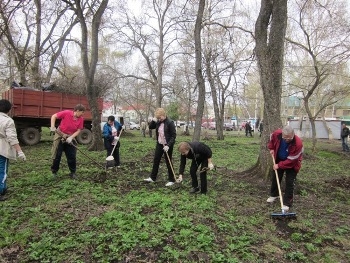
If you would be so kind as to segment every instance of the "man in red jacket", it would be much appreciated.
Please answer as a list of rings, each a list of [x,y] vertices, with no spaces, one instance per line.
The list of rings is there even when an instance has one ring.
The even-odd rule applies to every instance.
[[[275,131],[270,135],[270,139],[268,143],[268,149],[270,150],[270,154],[275,157],[276,163],[273,167],[274,170],[277,170],[280,184],[284,173],[286,173],[286,180],[285,192],[283,198],[283,203],[285,207],[281,208],[287,212],[292,205],[293,201],[293,195],[295,182],[297,174],[301,167],[302,156],[303,150],[303,145],[302,141],[298,136],[294,134],[293,128],[289,126],[285,126],[283,129],[279,129]],[[278,187],[276,179],[275,173],[273,170],[272,182],[270,192],[270,196],[267,200],[268,204],[274,202],[279,196]]]

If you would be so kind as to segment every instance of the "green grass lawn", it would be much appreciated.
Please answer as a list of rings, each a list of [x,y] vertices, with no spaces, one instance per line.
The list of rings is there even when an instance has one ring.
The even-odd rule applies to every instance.
[[[205,142],[213,149],[213,159],[218,168],[208,173],[208,195],[189,194],[191,186],[187,168],[184,182],[166,189],[167,175],[165,163],[161,163],[157,181],[153,184],[144,183],[143,179],[149,177],[155,143],[154,139],[141,137],[140,131],[133,131],[121,137],[121,167],[117,172],[108,171],[106,181],[95,180],[105,171],[78,151],[78,180],[69,179],[69,171],[64,158],[57,179],[52,178],[50,170],[50,157],[51,139],[45,129],[40,145],[22,147],[27,157],[27,162],[11,162],[8,180],[9,192],[8,199],[0,204],[0,262],[291,262],[350,262],[349,169],[349,156],[341,153],[340,141],[329,142],[325,141],[319,142],[319,151],[314,155],[308,153],[312,143],[305,141],[305,158],[297,180],[295,201],[293,211],[297,213],[298,220],[275,221],[270,218],[270,213],[280,211],[278,202],[272,205],[267,204],[270,182],[258,177],[245,176],[240,173],[254,165],[257,160],[260,141],[259,137],[248,138],[237,132],[226,132],[225,141],[210,140]],[[87,156],[104,166],[106,152],[89,152],[85,146],[78,146]],[[178,171],[180,155],[174,150],[174,169]],[[177,141],[190,141],[191,137],[178,136]]]

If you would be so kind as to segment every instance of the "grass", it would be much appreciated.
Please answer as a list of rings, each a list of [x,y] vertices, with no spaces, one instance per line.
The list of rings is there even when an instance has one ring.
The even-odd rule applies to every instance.
[[[57,179],[52,179],[50,171],[50,155],[51,139],[44,130],[42,143],[31,147],[23,146],[28,162],[11,162],[8,181],[9,191],[8,201],[1,202],[0,230],[0,262],[289,262],[350,262],[350,242],[348,238],[350,233],[348,208],[350,204],[349,179],[349,156],[341,153],[340,142],[319,142],[319,150],[314,156],[308,153],[312,143],[305,141],[306,153],[296,186],[296,200],[293,208],[299,219],[291,221],[272,221],[269,214],[280,210],[278,203],[271,205],[266,204],[270,183],[259,177],[250,177],[236,174],[249,168],[256,162],[259,149],[259,137],[249,138],[235,132],[226,132],[225,141],[210,140],[206,142],[214,152],[214,162],[219,169],[208,174],[208,195],[192,195],[188,193],[191,186],[188,170],[183,184],[177,184],[171,188],[166,188],[166,163],[161,163],[157,182],[153,184],[144,183],[142,179],[148,177],[151,169],[155,140],[141,137],[140,131],[132,131],[121,139],[121,156],[122,168],[116,172],[108,171],[106,182],[95,181],[103,171],[82,154],[78,153],[78,181],[69,180],[67,164],[63,159]],[[85,146],[79,146],[85,154],[104,165],[106,152],[88,152]],[[174,153],[174,167],[177,172],[179,165],[179,155]],[[178,136],[177,141],[190,140],[190,137]]]

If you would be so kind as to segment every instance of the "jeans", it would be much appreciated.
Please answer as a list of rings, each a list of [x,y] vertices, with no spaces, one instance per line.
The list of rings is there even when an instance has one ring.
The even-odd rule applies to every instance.
[[[348,137],[343,137],[345,138],[341,138],[342,142],[342,145],[343,151],[349,152],[348,139]]]
[[[0,156],[0,194],[3,194],[6,189],[6,182],[8,171],[8,169],[9,159],[1,155]]]

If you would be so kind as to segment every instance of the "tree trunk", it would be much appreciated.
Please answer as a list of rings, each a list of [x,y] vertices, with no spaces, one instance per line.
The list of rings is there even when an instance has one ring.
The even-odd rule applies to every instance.
[[[87,95],[88,100],[92,114],[92,120],[93,129],[92,127],[93,137],[92,144],[90,145],[89,150],[103,150],[103,144],[101,139],[100,122],[100,113],[98,110],[98,105],[97,101],[99,96],[99,87],[94,85],[94,81],[96,69],[98,58],[99,38],[98,38],[101,21],[102,16],[107,7],[109,0],[102,0],[97,10],[93,15],[92,19],[91,38],[90,51],[88,46],[88,31],[86,19],[84,15],[84,11],[79,0],[74,0],[74,3],[64,0],[65,2],[70,4],[74,9],[78,17],[81,27],[82,40],[81,47],[81,53],[82,63],[84,74],[85,84]],[[90,63],[88,62],[90,57]]]
[[[40,67],[39,69],[40,61],[40,55],[41,49],[40,51],[41,37],[41,14],[42,9],[41,0],[35,0],[36,9],[37,9],[35,18],[36,20],[36,32],[35,43],[34,60],[32,68],[33,83],[33,87],[39,90],[41,86]]]
[[[284,44],[287,22],[287,0],[261,0],[261,6],[259,15],[255,25],[256,49],[260,78],[260,82],[263,93],[264,103],[264,128],[261,140],[260,152],[257,164],[252,171],[253,174],[259,174],[267,178],[270,169],[272,165],[272,161],[266,145],[269,139],[269,134],[278,128],[282,128],[281,113],[282,73],[283,67]]]
[[[197,16],[196,20],[194,33],[195,49],[195,72],[198,88],[198,103],[197,107],[196,116],[195,127],[193,137],[193,141],[199,141],[201,133],[201,123],[204,110],[205,98],[205,84],[203,75],[202,70],[202,54],[201,39],[202,21],[204,12],[205,4],[205,0],[200,0],[199,2]]]

